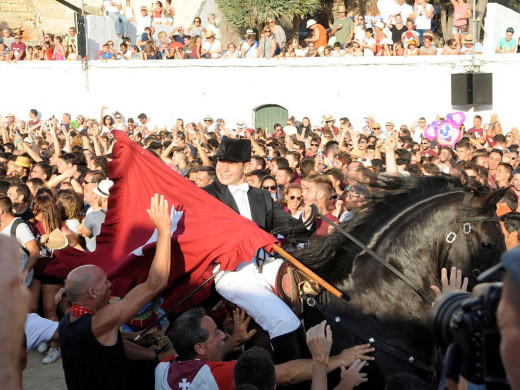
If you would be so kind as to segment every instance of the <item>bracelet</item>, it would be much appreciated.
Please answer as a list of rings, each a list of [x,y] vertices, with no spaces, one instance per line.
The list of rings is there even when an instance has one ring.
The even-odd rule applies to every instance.
[[[324,364],[328,369],[328,363],[317,359],[313,359],[313,362],[321,363]]]
[[[155,351],[155,356],[154,361],[157,363],[159,363],[159,350],[155,350],[154,353]]]

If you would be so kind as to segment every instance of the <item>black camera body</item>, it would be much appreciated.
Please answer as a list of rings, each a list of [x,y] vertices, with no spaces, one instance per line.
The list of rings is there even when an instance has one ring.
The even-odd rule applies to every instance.
[[[459,374],[473,383],[480,384],[495,385],[488,388],[507,388],[507,379],[499,353],[500,337],[496,321],[496,313],[502,290],[502,283],[485,283],[476,286],[471,294],[454,290],[443,294],[437,298],[428,318],[428,325],[437,342],[441,348],[446,350],[446,356],[444,365],[447,376],[457,381]]]

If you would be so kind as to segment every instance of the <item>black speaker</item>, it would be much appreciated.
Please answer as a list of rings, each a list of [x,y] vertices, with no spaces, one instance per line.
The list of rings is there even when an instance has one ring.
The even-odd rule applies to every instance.
[[[465,73],[463,74],[451,74],[451,104],[455,106],[458,105],[492,105],[493,101],[492,94],[492,73]]]
[[[79,56],[83,57],[87,57],[86,44],[86,31],[84,21],[84,16],[77,12],[74,12],[77,35],[77,51]]]

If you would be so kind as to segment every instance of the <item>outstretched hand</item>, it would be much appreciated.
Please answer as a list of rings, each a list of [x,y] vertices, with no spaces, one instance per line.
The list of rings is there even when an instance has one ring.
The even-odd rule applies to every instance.
[[[441,288],[434,285],[430,286],[436,296],[437,296],[448,291],[467,291],[468,281],[467,277],[462,278],[462,271],[453,266],[450,271],[450,274],[448,278],[448,273],[446,268],[442,268],[441,275]]]
[[[365,373],[361,373],[360,370],[368,364],[360,359],[356,359],[352,365],[347,369],[343,366],[341,366],[341,374],[340,372],[341,379],[340,383],[333,390],[350,390],[362,383],[368,381],[367,374]]]
[[[357,358],[364,361],[372,361],[376,359],[371,356],[367,356],[367,354],[372,352],[376,349],[372,347],[371,348],[371,344],[364,344],[360,345],[357,345],[353,347],[343,350],[338,356],[341,360],[341,365],[348,367],[354,363]]]
[[[248,331],[248,327],[251,320],[251,318],[244,309],[237,308],[233,310],[234,329],[231,337],[232,337],[235,348],[245,343],[251,339],[257,332],[255,329]]]
[[[306,333],[306,342],[308,346],[312,356],[313,360],[321,361],[328,364],[329,356],[332,344],[332,332],[329,325],[328,326],[325,320],[319,324],[309,329]]]
[[[149,215],[151,220],[153,224],[159,231],[162,229],[166,229],[169,231],[171,227],[171,223],[168,202],[164,197],[164,195],[159,196],[157,193],[151,198],[150,209],[146,210]]]

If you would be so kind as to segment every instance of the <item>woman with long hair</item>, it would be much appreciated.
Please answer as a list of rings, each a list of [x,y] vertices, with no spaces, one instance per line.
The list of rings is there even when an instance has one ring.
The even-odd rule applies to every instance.
[[[284,210],[290,213],[294,218],[298,219],[303,211],[303,199],[302,195],[303,191],[301,185],[296,183],[292,183],[285,189],[283,198],[282,203]]]
[[[268,191],[275,202],[279,201],[278,200],[278,189],[276,181],[276,179],[272,176],[269,175],[262,178],[260,188]]]
[[[468,22],[472,15],[471,6],[463,0],[450,0],[454,8],[453,21],[453,36],[458,45],[462,46],[464,39],[468,32]]]
[[[189,45],[188,46],[191,51],[189,57],[191,59],[200,59],[201,57],[201,52],[202,40],[200,36],[198,35],[194,35],[196,36],[193,36]]]
[[[58,230],[67,238],[67,245],[83,251],[83,249],[72,232],[63,222],[59,211],[54,199],[47,194],[38,192],[33,204],[33,212],[36,222],[37,237],[40,248],[40,257],[36,264],[34,277],[29,288],[31,293],[31,311],[35,313],[38,309],[38,304],[41,291],[42,299],[43,313],[45,318],[55,321],[59,321],[57,313],[57,305],[55,302],[55,296],[63,285],[63,280],[46,274],[45,269],[49,263],[55,256],[56,251],[49,248],[50,244],[49,237],[53,231]],[[43,363],[52,363],[60,357],[58,342],[51,342],[51,348],[47,356],[43,359]],[[62,301],[65,306],[67,301]]]
[[[162,17],[163,9],[163,5],[161,1],[156,1],[155,6],[152,11],[153,13],[153,23],[156,24],[162,24]]]

